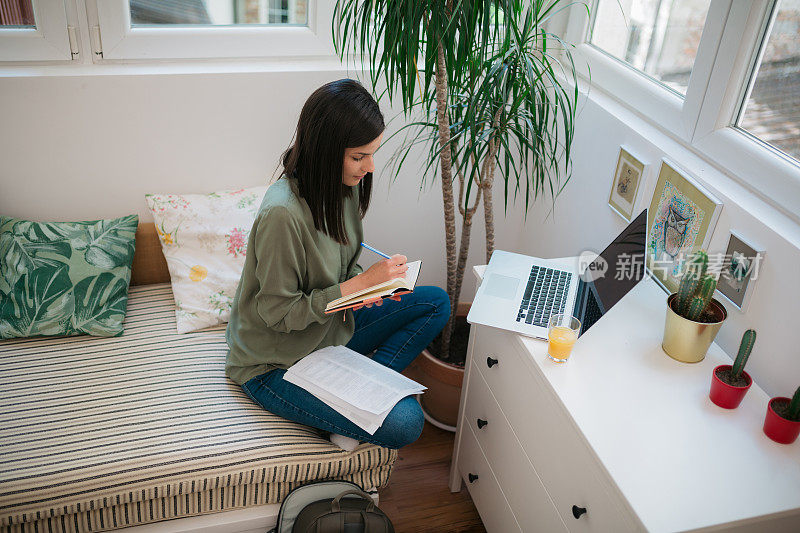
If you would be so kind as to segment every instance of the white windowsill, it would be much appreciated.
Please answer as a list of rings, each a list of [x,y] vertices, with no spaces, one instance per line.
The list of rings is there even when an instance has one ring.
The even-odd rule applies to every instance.
[[[175,60],[108,63],[96,64],[88,63],[36,64],[0,65],[0,78],[13,77],[61,76],[67,77],[82,76],[126,75],[168,75],[285,72],[338,71],[354,71],[351,60],[346,57],[346,64],[336,56],[313,57],[297,57],[258,59],[183,60]]]

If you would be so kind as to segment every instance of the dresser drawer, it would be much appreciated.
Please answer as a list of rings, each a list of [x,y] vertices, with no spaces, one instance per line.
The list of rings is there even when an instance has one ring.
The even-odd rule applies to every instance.
[[[480,327],[476,333],[472,362],[477,367],[534,467],[568,529],[573,532],[600,531],[630,531],[639,528],[638,523],[619,496],[612,482],[598,464],[579,431],[538,372],[529,368],[523,358],[531,356],[509,332]],[[573,507],[588,510],[577,519],[573,515]],[[487,358],[498,361],[489,367]],[[471,386],[467,394],[472,395]]]
[[[459,470],[474,503],[480,515],[487,532],[506,533],[522,531],[517,522],[490,467],[477,442],[474,435],[469,428],[463,428],[462,432],[458,465]],[[470,483],[470,476],[475,476],[472,481]]]
[[[522,448],[479,371],[472,367],[469,380],[468,395],[461,424],[464,437],[471,430],[496,477],[518,523],[525,532],[543,531],[548,532],[567,531],[565,526],[536,472]]]

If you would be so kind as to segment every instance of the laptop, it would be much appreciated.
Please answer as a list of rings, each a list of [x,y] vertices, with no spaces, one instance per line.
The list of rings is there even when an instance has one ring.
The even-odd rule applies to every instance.
[[[580,335],[584,333],[607,312],[645,276],[645,249],[647,212],[645,208],[614,240],[607,248],[583,268],[572,261],[561,263],[498,250],[494,251],[467,317],[468,322],[514,331],[527,336],[546,339],[548,320],[554,313],[571,313],[581,321]]]

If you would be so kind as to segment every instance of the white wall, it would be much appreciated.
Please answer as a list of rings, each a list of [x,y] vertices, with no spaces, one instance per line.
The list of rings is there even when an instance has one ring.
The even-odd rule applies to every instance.
[[[71,68],[43,70],[49,75],[27,75],[19,68],[11,78],[0,75],[0,211],[1,215],[40,220],[89,220],[137,213],[142,221],[153,221],[144,201],[144,193],[200,193],[259,185],[271,181],[280,154],[290,144],[303,102],[316,88],[329,81],[357,75],[340,68],[307,70],[291,67],[254,71],[201,73],[202,66],[185,68],[183,73],[171,73],[164,64],[151,68],[129,65],[79,67],[79,75]],[[391,185],[388,168],[383,175],[377,172],[371,207],[365,220],[365,238],[381,250],[423,259],[422,283],[445,286],[444,230],[440,181],[421,186],[422,150],[417,160],[405,165],[398,180]],[[485,263],[481,211],[472,235],[474,264]],[[380,149],[375,160],[381,170],[399,141],[399,136]],[[474,295],[472,275],[467,273],[462,301],[470,301]],[[503,234],[502,199],[498,190],[498,233]],[[398,113],[383,102],[381,107],[387,123]],[[388,138],[403,119],[398,119],[390,125],[384,138]],[[367,252],[364,263],[378,259]]]
[[[288,146],[303,101],[320,84],[349,75],[343,70],[331,67],[310,71],[289,67],[275,70],[202,73],[202,65],[171,74],[163,66],[149,74],[141,74],[142,69],[124,65],[106,69],[90,66],[79,71],[65,70],[65,74],[0,76],[0,214],[39,220],[84,220],[138,213],[143,221],[152,220],[144,202],[145,192],[192,193],[259,185],[269,180],[282,150]],[[600,249],[626,225],[606,204],[620,144],[626,144],[650,164],[648,185],[640,196],[639,210],[649,203],[659,159],[666,155],[703,181],[725,204],[710,249],[724,251],[730,227],[768,252],[746,316],[729,306],[730,318],[718,338],[726,352],[734,355],[743,330],[753,326],[760,334],[747,369],[770,395],[789,395],[800,383],[800,330],[797,326],[800,309],[800,288],[795,277],[800,263],[800,229],[698,157],[595,89],[581,108],[576,131],[573,179],[548,219],[549,201],[540,202],[524,226],[518,210],[506,221],[502,215],[502,192],[495,191],[498,248],[549,257],[573,255],[587,248]],[[443,228],[439,182],[421,191],[418,164],[405,166],[398,181],[390,186],[388,175],[380,176],[365,223],[366,238],[381,249],[423,259],[422,283],[444,286]],[[477,217],[469,265],[484,263],[482,217]],[[461,301],[473,299],[473,278],[468,271]],[[394,146],[386,145],[377,158],[379,166],[386,161]],[[387,120],[394,115],[384,103],[382,107]]]

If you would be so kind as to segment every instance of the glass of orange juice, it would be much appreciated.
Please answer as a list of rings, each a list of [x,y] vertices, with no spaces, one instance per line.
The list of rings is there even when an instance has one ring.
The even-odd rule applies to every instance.
[[[567,361],[580,331],[581,324],[578,318],[568,314],[552,314],[548,323],[548,357],[552,360],[556,362],[562,363]]]

